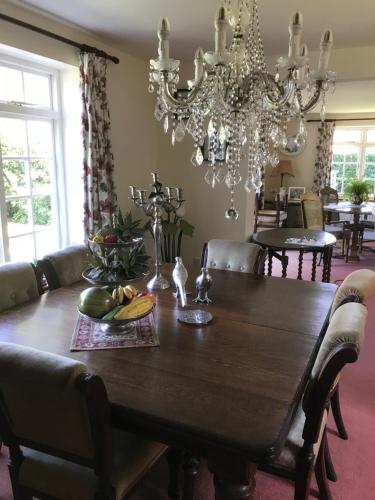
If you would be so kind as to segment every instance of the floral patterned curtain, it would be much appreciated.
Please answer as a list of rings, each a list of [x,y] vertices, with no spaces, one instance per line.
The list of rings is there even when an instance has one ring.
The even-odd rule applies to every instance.
[[[84,222],[85,239],[102,227],[110,224],[113,215],[117,208],[117,200],[113,178],[114,162],[110,137],[110,119],[106,89],[106,80],[107,60],[92,53],[80,52],[80,85],[82,100],[82,128],[84,155],[83,164],[84,198]]]
[[[332,160],[333,142],[333,138],[335,127],[335,122],[323,122],[318,130],[318,139],[316,148],[317,150],[317,155],[315,163],[315,171],[312,191],[315,193],[319,193],[324,187],[330,185]]]

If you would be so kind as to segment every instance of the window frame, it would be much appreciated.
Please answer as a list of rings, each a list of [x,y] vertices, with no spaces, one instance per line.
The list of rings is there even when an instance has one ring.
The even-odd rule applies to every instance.
[[[51,188],[51,204],[56,224],[58,250],[68,244],[68,237],[69,233],[67,211],[67,200],[63,140],[63,129],[62,98],[60,73],[58,69],[0,53],[0,65],[14,69],[48,77],[51,107],[35,106],[29,106],[0,100],[0,117],[50,122],[52,127],[52,152],[51,159],[52,163]],[[0,231],[0,262],[10,262],[9,243],[9,238],[7,229],[6,198],[2,174],[0,176],[0,214],[1,218]],[[36,232],[33,225],[31,231],[26,234],[34,234],[34,246]],[[2,173],[3,163],[2,154],[0,150],[0,167]],[[25,199],[34,198],[28,194]]]
[[[335,141],[333,137],[333,150],[335,146],[353,146],[358,147],[359,152],[358,156],[357,173],[357,179],[363,179],[364,175],[365,165],[365,161],[366,149],[369,147],[375,147],[375,141],[371,142],[367,142],[367,134],[368,130],[375,130],[375,120],[374,123],[365,126],[361,125],[344,125],[336,126],[335,131],[340,130],[360,130],[360,139],[358,142],[354,141]],[[336,189],[336,187],[332,185],[332,176],[330,180],[330,185]],[[339,192],[339,196],[343,196],[343,192]],[[332,166],[334,161],[332,156]],[[375,187],[375,179],[373,182]]]

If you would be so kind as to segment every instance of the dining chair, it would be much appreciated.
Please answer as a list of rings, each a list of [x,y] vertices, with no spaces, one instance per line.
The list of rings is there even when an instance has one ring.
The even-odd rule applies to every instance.
[[[324,215],[322,202],[318,195],[311,192],[301,194],[301,203],[303,227],[307,229],[325,231],[335,236],[337,240],[342,240],[341,251],[342,256],[345,256],[346,261],[348,261],[350,242],[351,234],[351,230],[345,228],[345,225],[340,227],[333,224],[325,224],[324,219]]]
[[[261,246],[254,243],[233,240],[217,239],[213,239],[203,246],[201,263],[203,267],[207,267],[213,269],[218,269],[231,271],[235,271],[260,275],[264,273],[264,264],[266,256],[266,252]]]
[[[26,262],[20,262],[16,263],[8,263],[0,266],[0,312],[31,300],[35,299],[39,296],[41,291],[38,282],[36,269],[33,265]]]
[[[64,286],[68,286],[82,279],[82,273],[91,261],[91,254],[88,248],[84,245],[74,245],[61,250],[44,256],[43,259],[38,261],[37,265],[44,275],[47,281],[49,291]]]
[[[286,194],[282,201],[279,194],[276,195],[275,204],[275,209],[267,210],[261,208],[261,199],[257,193],[255,199],[254,222],[254,233],[256,233],[259,228],[279,228],[286,224],[287,216],[288,197]]]
[[[277,459],[270,464],[260,464],[259,469],[272,474],[295,481],[295,500],[305,500],[309,499],[310,484],[313,472],[315,473],[321,499],[328,500],[332,498],[328,487],[326,465],[326,460],[329,455],[326,427],[330,400],[336,388],[341,371],[346,364],[357,361],[364,338],[364,333],[367,311],[364,305],[357,303],[347,303],[338,308],[333,315],[321,345],[315,362],[301,403],[297,410],[290,430],[283,449]]]
[[[168,449],[165,445],[145,440],[127,432],[114,429],[111,423],[110,408],[104,383],[100,377],[88,374],[86,365],[76,360],[18,345],[0,342],[0,427],[5,443],[9,448],[9,469],[14,499],[29,500],[33,497],[65,500],[114,499],[128,498],[145,474]]]
[[[323,206],[330,204],[339,204],[339,198],[338,191],[334,189],[329,186],[326,186],[320,190],[319,195]],[[337,212],[327,212],[325,219],[326,224],[343,224],[346,222],[340,220],[340,214]]]
[[[375,271],[367,269],[360,269],[353,272],[346,277],[337,290],[331,309],[330,320],[331,320],[336,309],[346,301],[354,301],[362,303],[366,303],[370,299],[375,296]],[[339,435],[342,439],[347,440],[348,436],[341,411],[339,385],[338,383],[336,389],[331,399],[332,412]]]

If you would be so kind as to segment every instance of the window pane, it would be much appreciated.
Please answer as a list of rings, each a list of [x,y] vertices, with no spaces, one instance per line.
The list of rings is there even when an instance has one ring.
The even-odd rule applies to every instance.
[[[334,143],[341,142],[339,143],[348,142],[360,142],[361,138],[361,130],[355,129],[337,129],[334,133]]]
[[[3,158],[7,156],[26,156],[27,152],[26,127],[25,121],[20,119],[6,118],[0,118],[0,135],[1,149]]]
[[[340,193],[344,193],[343,192],[350,179],[358,177],[359,153],[359,146],[343,145],[334,145],[333,152],[333,156],[331,180],[331,186]]]
[[[50,122],[40,121],[33,121],[27,120],[27,127],[29,143],[29,152],[30,156],[38,157],[42,156],[43,157],[47,156],[48,157],[52,157],[52,125]]]
[[[49,196],[37,196],[32,198],[32,205],[33,219],[35,230],[41,229],[40,226],[45,226],[50,225],[52,220],[51,197]]]
[[[50,160],[30,160],[30,170],[32,186],[32,194],[50,194],[51,179],[50,174],[52,165]]]
[[[31,222],[29,216],[29,201],[26,199],[19,200],[7,200],[6,203],[7,212],[8,230],[8,236],[10,237],[26,233],[32,231],[32,227]]]
[[[35,234],[36,251],[36,255],[37,259],[42,259],[45,255],[54,251],[58,248],[58,242],[56,232],[54,227],[50,226],[45,226],[44,230],[38,230]]]
[[[50,82],[49,77],[41,75],[30,73],[24,72],[25,101],[28,103],[35,104],[45,107],[51,107],[50,96]]]
[[[368,147],[367,149],[366,147],[365,158],[364,178],[370,180],[375,181],[375,147]]]
[[[22,160],[11,160],[3,159],[3,178],[5,194],[7,196],[17,196],[22,195],[29,194],[29,191],[26,173],[26,162]]]
[[[366,147],[365,158],[365,163],[374,163],[375,161],[375,147],[368,147],[367,149]]]
[[[367,142],[370,142],[375,143],[375,129],[372,129],[367,131]]]
[[[11,261],[15,262],[20,261],[31,261],[35,258],[35,254],[34,245],[33,235],[25,235],[18,237],[9,239],[9,249]]]
[[[7,101],[24,101],[23,89],[22,80],[22,72],[8,67],[0,66],[0,100]]]

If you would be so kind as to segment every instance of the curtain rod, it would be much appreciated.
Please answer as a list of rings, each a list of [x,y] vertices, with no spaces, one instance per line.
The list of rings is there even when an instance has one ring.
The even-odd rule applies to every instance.
[[[327,119],[323,121],[325,122],[331,122],[350,121],[375,121],[375,117],[371,118],[352,118],[344,119],[346,118],[332,119]],[[305,121],[308,123],[312,123],[317,122],[321,123],[321,120],[319,119],[309,119]]]
[[[95,47],[79,43],[44,29],[4,14],[0,13],[0,19],[22,27],[35,32],[46,36],[77,48],[83,51],[93,53],[99,56],[110,60],[116,64],[120,62],[118,58],[110,55],[103,51]]]

